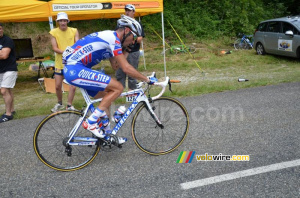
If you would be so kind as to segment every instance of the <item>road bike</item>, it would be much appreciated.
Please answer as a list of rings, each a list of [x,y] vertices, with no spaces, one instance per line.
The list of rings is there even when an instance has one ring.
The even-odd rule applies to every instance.
[[[170,49],[170,53],[172,54],[187,53],[187,52],[194,53],[196,50],[197,49],[193,46],[177,45],[171,45]]]
[[[131,134],[134,142],[142,151],[151,155],[162,155],[172,152],[182,144],[188,133],[189,125],[189,116],[185,107],[177,99],[169,97],[162,97],[168,84],[171,91],[171,82],[167,76],[165,81],[154,83],[154,86],[140,81],[137,89],[122,93],[119,97],[130,97],[132,102],[123,115],[120,121],[114,127],[111,133],[104,138],[99,138],[95,136],[90,132],[82,127],[82,122],[87,118],[88,114],[95,110],[94,103],[101,102],[102,98],[92,100],[85,89],[80,88],[86,104],[86,108],[81,111],[62,111],[51,114],[43,119],[39,124],[34,132],[33,143],[34,150],[39,159],[46,165],[51,168],[60,171],[71,171],[80,169],[88,165],[95,159],[101,148],[105,150],[121,147],[119,143],[116,135],[125,122],[131,114],[136,108],[131,125]],[[150,89],[155,86],[161,87],[159,94],[153,97],[150,96]],[[152,76],[156,75],[153,72]]]
[[[253,35],[246,35],[242,33],[239,33],[238,36],[241,37],[237,39],[234,43],[234,47],[236,50],[243,49],[252,49],[253,47],[253,40],[252,42]]]

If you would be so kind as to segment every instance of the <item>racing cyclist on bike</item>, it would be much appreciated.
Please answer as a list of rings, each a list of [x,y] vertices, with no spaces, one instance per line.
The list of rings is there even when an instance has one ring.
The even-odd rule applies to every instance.
[[[114,31],[109,30],[97,32],[88,35],[79,40],[72,46],[67,48],[63,53],[64,75],[67,82],[75,86],[86,89],[88,93],[91,97],[98,98],[103,97],[103,99],[95,110],[83,123],[83,127],[91,132],[96,136],[103,139],[106,136],[105,131],[100,129],[98,122],[100,117],[104,126],[109,125],[109,120],[107,114],[110,104],[118,98],[123,91],[123,87],[121,83],[107,75],[98,71],[90,69],[102,61],[100,60],[109,59],[112,68],[116,70],[120,67],[125,73],[133,78],[152,84],[158,80],[155,77],[150,79],[139,72],[127,62],[126,58],[128,52],[122,50],[133,44],[138,37],[141,36],[141,26],[135,19],[122,15],[120,19],[117,22],[118,28]],[[119,144],[122,144],[127,141],[127,138],[118,137]]]

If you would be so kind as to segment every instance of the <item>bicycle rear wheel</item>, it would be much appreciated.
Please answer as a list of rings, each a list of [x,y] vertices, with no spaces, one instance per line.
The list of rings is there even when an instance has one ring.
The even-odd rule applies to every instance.
[[[36,129],[34,135],[33,140],[33,144],[35,152],[38,157],[44,164],[53,169],[61,171],[70,171],[77,170],[84,167],[93,161],[99,152],[100,150],[99,141],[96,141],[95,145],[76,145],[71,146],[66,144],[69,138],[68,136],[71,131],[82,115],[77,111],[62,111],[50,115],[42,120]],[[91,138],[96,139],[92,137],[92,133],[84,129],[80,126],[75,136],[82,139]],[[82,142],[87,143],[83,140],[75,140],[75,139],[71,142]]]
[[[162,97],[158,99],[151,102],[151,106],[159,120],[162,122],[163,128],[159,127],[152,116],[151,116],[145,103],[140,106],[137,111],[132,121],[132,136],[135,143],[142,151],[152,155],[160,155],[169,153],[173,151],[181,145],[186,137],[188,132],[189,124],[189,117],[187,111],[183,105],[177,100],[173,98],[167,97]]]
[[[234,47],[236,50],[243,49],[244,49],[244,42],[241,41],[241,38],[238,38],[234,43]]]
[[[246,40],[245,38],[242,42],[241,39],[237,39],[234,44],[235,49],[240,50],[238,49],[247,50],[253,47],[250,46],[250,45]]]

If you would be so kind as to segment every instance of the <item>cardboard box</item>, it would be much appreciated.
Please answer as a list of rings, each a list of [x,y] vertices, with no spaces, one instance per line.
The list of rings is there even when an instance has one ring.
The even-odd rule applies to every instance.
[[[55,86],[55,79],[49,78],[44,78],[44,83],[46,92],[51,93],[56,93]],[[63,82],[62,91],[69,91],[69,85],[64,83]]]

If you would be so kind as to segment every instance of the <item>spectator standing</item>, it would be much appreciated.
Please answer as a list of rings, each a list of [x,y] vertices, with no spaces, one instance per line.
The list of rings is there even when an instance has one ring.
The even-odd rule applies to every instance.
[[[128,63],[132,65],[137,71],[138,69],[138,67],[140,54],[139,49],[140,51],[140,45],[142,41],[143,37],[145,37],[143,28],[141,23],[139,23],[141,27],[141,34],[137,39],[134,44],[131,45],[126,49],[129,53],[127,59]],[[121,68],[119,68],[116,73],[116,77],[118,81],[122,84],[124,88],[126,87],[125,82],[126,84],[126,75]],[[131,4],[127,4],[125,7],[125,15],[134,19],[135,11],[135,6]],[[136,85],[137,83],[136,79],[132,78],[133,77],[128,76],[128,89],[131,90],[136,89]]]
[[[68,27],[68,23],[71,21],[68,19],[68,15],[64,12],[61,12],[57,14],[57,18],[56,20],[58,24],[58,27],[53,29],[49,32],[51,35],[51,42],[53,51],[56,53],[55,60],[55,86],[58,103],[50,111],[55,112],[60,110],[64,108],[63,104],[62,103],[62,85],[64,77],[63,71],[62,54],[67,47],[68,46],[72,46],[78,39],[79,41],[79,34],[77,29],[76,28]],[[69,86],[69,90],[67,104],[66,110],[74,110],[76,109],[72,106],[72,104],[74,98],[76,87],[71,85]]]
[[[3,97],[5,105],[5,113],[1,116],[0,121],[0,123],[8,121],[13,119],[13,114],[15,113],[14,108],[14,97],[12,91],[15,85],[17,77],[17,70],[18,72],[15,54],[15,48],[13,40],[9,37],[5,35],[4,34],[3,26],[0,22],[0,81],[1,93]]]

